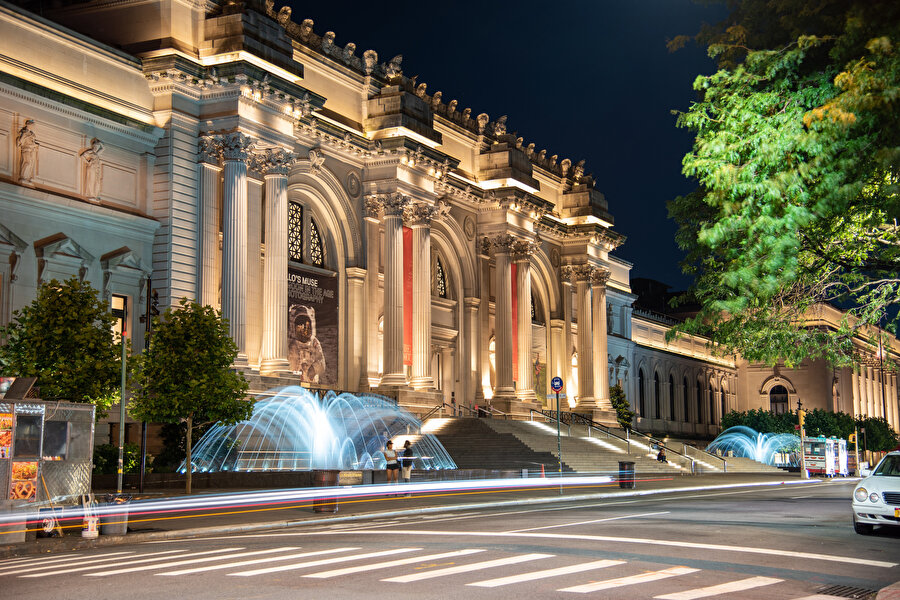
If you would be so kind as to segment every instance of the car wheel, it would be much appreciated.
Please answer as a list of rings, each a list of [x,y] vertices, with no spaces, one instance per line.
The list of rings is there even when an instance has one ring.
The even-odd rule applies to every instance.
[[[854,529],[857,534],[866,535],[870,535],[873,530],[873,524],[860,523],[856,521],[854,516],[853,523]]]

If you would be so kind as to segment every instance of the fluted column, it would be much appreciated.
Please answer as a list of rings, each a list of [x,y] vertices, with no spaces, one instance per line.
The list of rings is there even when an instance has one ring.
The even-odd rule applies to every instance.
[[[512,363],[512,326],[511,265],[510,254],[514,238],[508,235],[500,235],[492,240],[495,256],[495,359],[496,381],[494,393],[494,399],[503,398],[509,399],[515,397]]]
[[[537,400],[533,384],[533,368],[531,362],[532,336],[531,301],[531,284],[530,261],[536,247],[534,243],[529,241],[518,241],[514,244],[512,257],[516,264],[517,282],[517,321],[516,325],[518,333],[518,379],[516,387],[516,395],[520,400],[531,401]]]
[[[606,283],[610,274],[608,270],[598,268],[593,271],[591,276],[592,294],[592,305],[594,329],[594,350],[593,363],[595,383],[594,393],[596,408],[611,410],[612,406],[609,397],[609,378],[607,332]]]
[[[889,400],[891,404],[893,413],[893,426],[896,431],[900,431],[900,401],[898,401],[897,374],[892,372],[888,380],[890,384]]]
[[[851,391],[853,416],[860,414],[860,406],[859,383],[859,375],[855,366],[851,370]]]
[[[238,132],[234,132],[217,138],[221,144],[224,161],[223,220],[222,311],[229,324],[229,332],[238,349],[235,366],[247,366],[246,334],[246,287],[245,282],[247,274],[247,225],[248,211],[247,188],[247,167],[248,149],[251,144],[250,138]]]
[[[578,265],[566,268],[566,272],[575,279],[575,288],[578,329],[578,395],[577,408],[595,408],[593,328],[593,310],[591,294],[591,279],[594,268],[589,265]]]
[[[383,352],[384,362],[384,374],[381,381],[381,386],[406,386],[406,377],[404,369],[403,350],[404,341],[403,302],[403,211],[407,200],[399,193],[392,193],[382,197],[384,213],[384,261],[385,265],[384,302]]]
[[[413,323],[412,342],[412,363],[410,385],[417,390],[435,388],[431,370],[431,244],[431,224],[436,215],[443,212],[446,206],[443,202],[432,206],[422,203],[408,204],[405,211],[405,220],[412,230],[413,245],[412,252],[413,257],[412,316]]]
[[[219,181],[222,171],[219,161],[220,151],[213,138],[208,136],[200,139],[198,153],[200,161],[199,166],[201,208],[202,214],[200,223],[199,250],[201,262],[199,300],[202,305],[209,305],[217,308],[221,306],[219,291],[219,284],[221,273],[217,268],[219,247]]]
[[[866,366],[866,381],[867,403],[867,409],[866,414],[871,417],[876,417],[875,406],[874,379],[874,368],[870,366]]]
[[[380,226],[381,203],[377,197],[366,197],[365,202],[366,264],[366,303],[365,307],[366,329],[366,368],[362,377],[361,386],[375,388],[379,382],[378,359],[379,348],[377,343],[378,327],[379,288],[381,237]]]
[[[287,323],[288,308],[287,304],[288,246],[288,218],[287,175],[294,158],[292,154],[283,150],[268,150],[263,158],[262,164],[265,174],[265,254],[263,292],[263,334],[260,370],[262,374],[290,373],[290,367],[287,357],[288,348]]]
[[[573,293],[571,279],[571,273],[569,268],[561,268],[563,315],[564,319],[563,330],[562,369],[561,373],[565,383],[565,395],[570,399],[577,395],[578,391],[573,374],[572,362],[573,342],[572,326],[573,320]]]

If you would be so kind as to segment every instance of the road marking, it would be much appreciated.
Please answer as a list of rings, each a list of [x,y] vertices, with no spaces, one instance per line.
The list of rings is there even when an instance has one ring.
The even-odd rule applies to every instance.
[[[694,600],[700,598],[734,592],[738,592],[782,582],[784,580],[775,578],[763,577],[753,577],[747,579],[674,593],[656,596],[655,599],[660,600]]]
[[[203,558],[194,558],[166,563],[159,565],[146,565],[138,567],[131,567],[96,573],[86,573],[85,576],[92,577],[102,577],[115,575],[132,572],[170,567],[209,561],[221,560],[223,556],[206,556]],[[233,552],[237,550],[244,550],[240,547],[235,548],[227,548],[201,552],[192,553],[191,556],[215,554],[220,555],[227,552]],[[230,555],[226,558],[271,552],[271,550],[234,554]]]
[[[422,550],[422,548],[402,548],[394,550],[388,550],[348,556],[342,557],[297,563],[287,565],[228,574],[230,576],[238,576],[247,577],[262,574],[292,570],[355,560],[385,556],[394,554],[398,554]]]
[[[430,571],[399,576],[391,578],[382,579],[381,581],[405,583],[455,574],[513,564],[546,558],[550,558],[555,555],[549,554],[531,553],[533,554],[528,554],[470,564],[466,565],[461,565]]]
[[[650,572],[629,576],[565,588],[557,590],[565,592],[585,593],[643,583],[655,581],[681,575],[689,574],[699,571],[699,569],[684,567],[674,567],[658,571]]]
[[[775,549],[700,543],[696,542],[579,534],[545,533],[468,532],[462,531],[394,530],[355,530],[353,535],[377,535],[479,537],[541,538],[639,544],[673,547],[681,549],[689,548],[693,549],[744,553],[787,557],[862,565],[885,568],[894,568],[898,563],[835,555],[831,555]],[[319,532],[315,535],[341,535],[347,532]]]
[[[567,523],[563,524],[521,529],[509,531],[505,533],[518,533],[545,529],[583,525],[604,522],[627,519],[658,515],[670,514],[670,511],[663,511],[661,512],[657,512],[628,515],[578,522]]]
[[[20,575],[20,577],[27,578],[35,578],[91,570],[105,567],[105,565],[99,565],[93,562],[92,564],[70,568],[58,569],[58,567],[49,567],[55,569],[51,572],[45,573],[34,573],[27,575]],[[170,550],[168,551],[156,552],[137,555],[135,557],[141,557],[137,560],[129,560],[127,564],[134,564],[173,559],[171,555],[185,552],[185,550]],[[129,559],[134,557],[127,557]]]
[[[396,560],[332,570],[309,574],[302,576],[308,578],[327,578],[378,569],[411,564],[424,561],[468,555],[486,551],[483,549],[467,549],[463,550],[455,551],[437,554],[400,559]]]
[[[210,565],[162,573],[157,573],[158,576],[175,576],[208,571],[225,569],[264,563],[270,563],[274,561],[289,560],[356,550],[361,549],[358,547],[342,547],[340,548],[307,552],[280,556],[268,556],[264,558],[240,561],[233,563],[232,562],[216,565]]]
[[[0,571],[0,575],[17,574],[49,568],[55,568],[62,565],[65,566],[85,564],[89,562],[101,562],[109,560],[118,560],[125,555],[135,555],[133,551],[102,554],[94,557],[84,556],[62,558],[52,559],[36,560],[26,565],[18,565],[12,568]]]
[[[591,562],[521,574],[467,584],[468,586],[487,587],[491,588],[516,583],[552,577],[624,564],[627,561],[615,560],[599,560]]]

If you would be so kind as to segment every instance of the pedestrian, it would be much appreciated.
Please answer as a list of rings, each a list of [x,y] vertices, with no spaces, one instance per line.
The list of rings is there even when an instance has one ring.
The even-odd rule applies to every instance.
[[[414,453],[411,446],[411,442],[408,438],[404,443],[402,454],[400,458],[401,464],[401,475],[404,482],[409,483],[411,479],[411,473],[414,463]]]
[[[397,451],[393,449],[393,442],[389,439],[383,452],[386,463],[386,471],[387,483],[398,483],[398,472],[399,470],[398,455]]]
[[[660,462],[667,463],[667,458],[665,449],[663,446],[659,446],[659,451],[657,455],[657,461]]]

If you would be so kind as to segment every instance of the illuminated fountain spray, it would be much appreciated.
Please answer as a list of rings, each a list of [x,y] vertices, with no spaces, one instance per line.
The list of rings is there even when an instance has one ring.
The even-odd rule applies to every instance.
[[[734,426],[721,433],[707,448],[707,452],[714,453],[720,450],[723,455],[732,450],[734,456],[749,458],[755,461],[771,465],[783,466],[799,464],[799,454],[800,444],[798,435],[784,433],[778,434],[760,433],[750,427],[742,426]]]
[[[420,421],[389,399],[375,395],[327,392],[322,398],[302,387],[291,386],[271,391],[257,398],[251,418],[233,425],[216,425],[205,433],[192,453],[193,470],[203,472],[226,471],[301,471],[313,469],[384,469],[385,461],[382,451],[387,440],[395,438],[395,450],[402,451],[402,439],[411,439],[416,456],[415,469],[456,469],[455,464],[440,442],[432,435],[419,433],[421,425]]]

